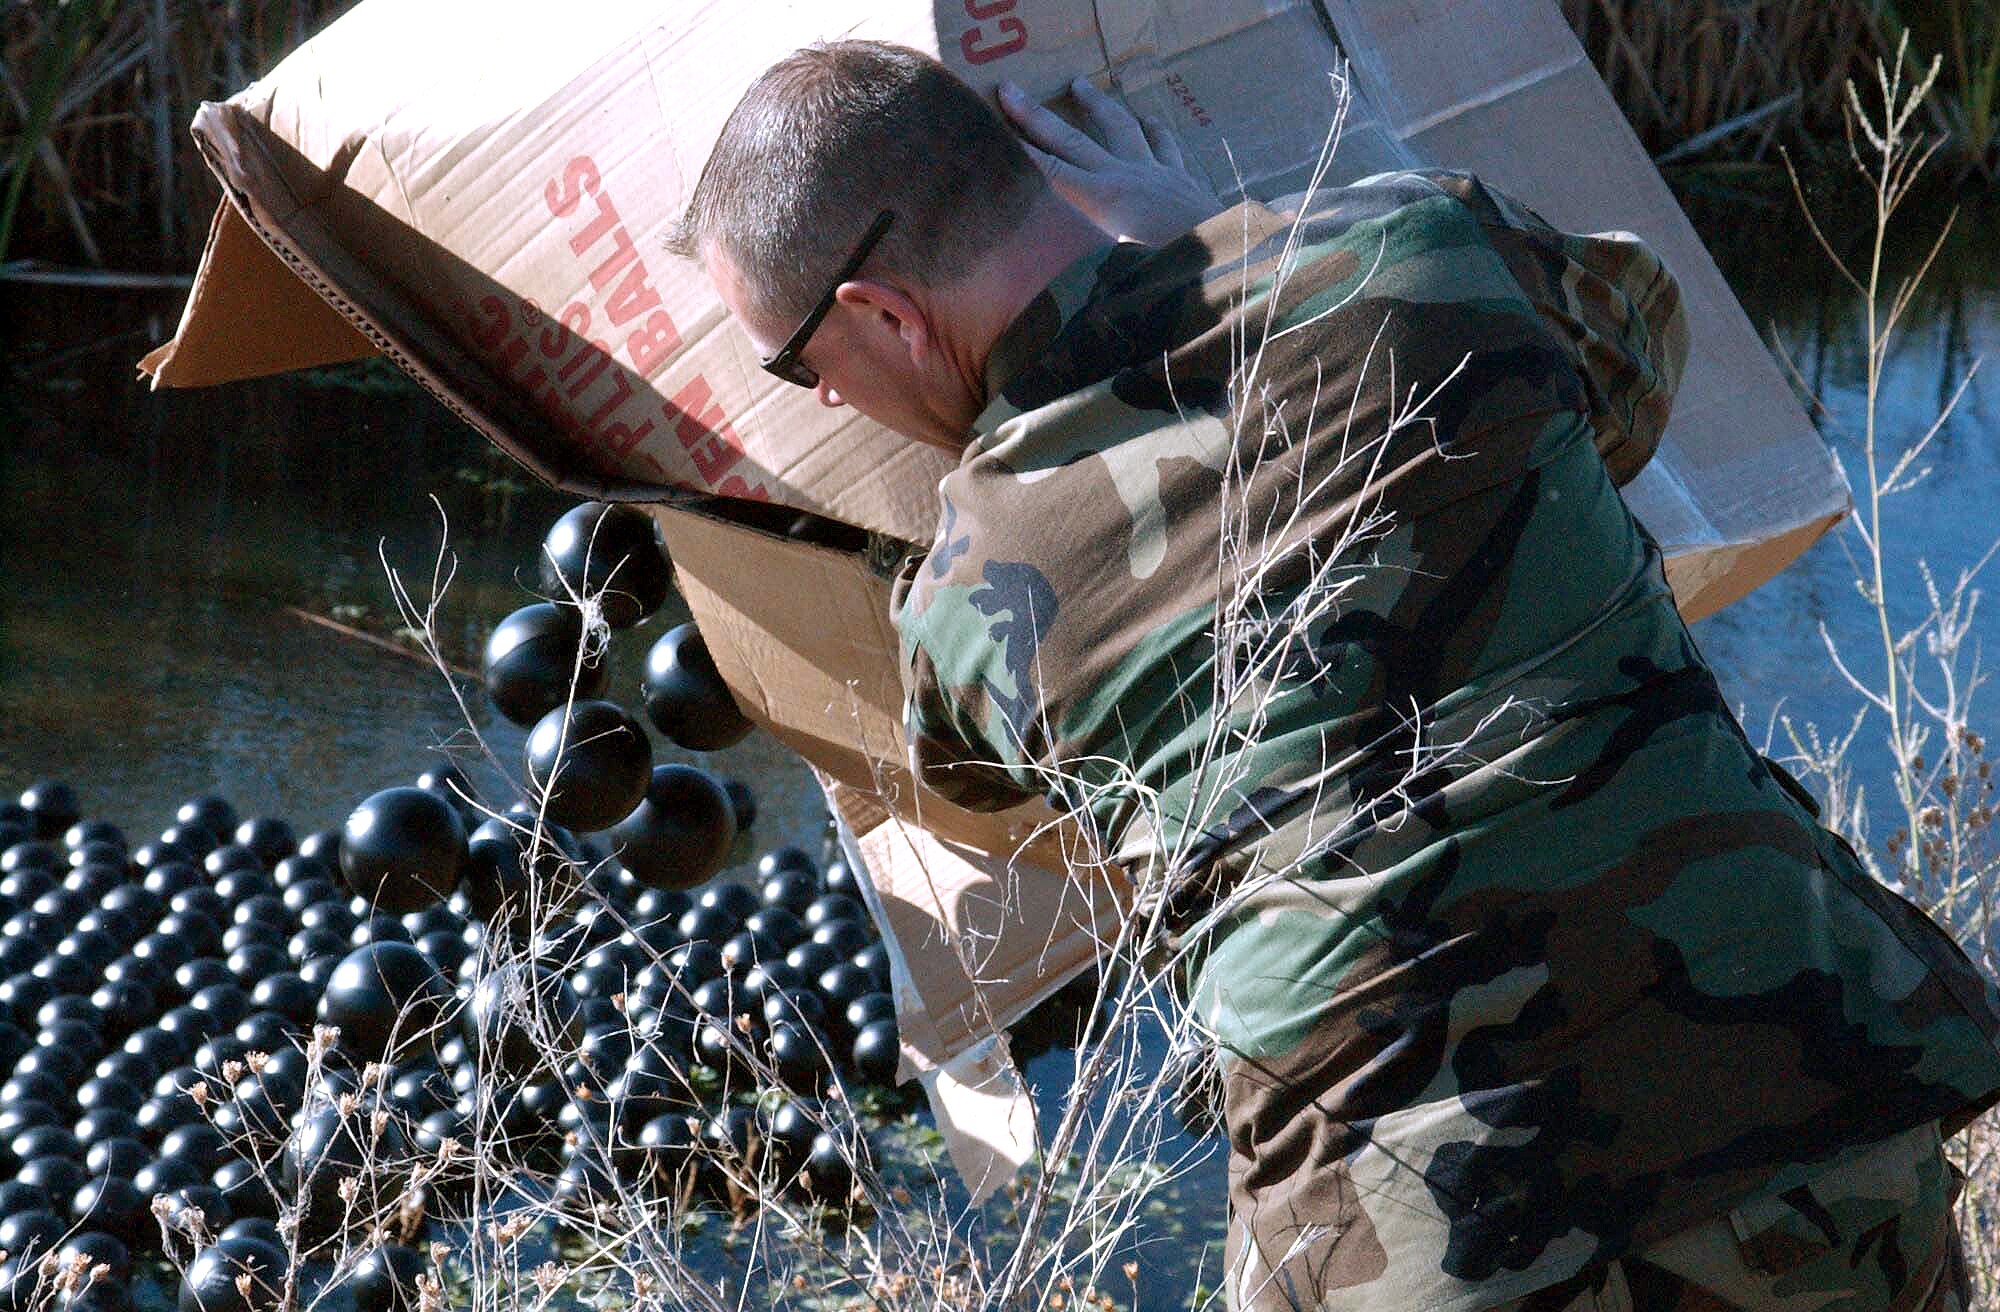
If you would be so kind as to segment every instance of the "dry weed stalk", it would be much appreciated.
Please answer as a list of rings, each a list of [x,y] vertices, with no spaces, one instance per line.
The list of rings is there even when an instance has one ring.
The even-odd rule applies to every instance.
[[[1980,595],[1975,581],[2000,547],[2000,539],[1944,586],[1920,556],[1913,567],[1922,590],[1914,620],[1906,619],[1888,569],[1897,552],[1884,533],[1883,503],[1929,476],[1923,457],[1951,417],[1980,365],[1976,359],[1927,429],[1895,446],[1878,424],[1884,370],[1909,306],[1952,226],[1949,218],[1912,273],[1891,281],[1883,255],[1899,209],[1940,143],[1911,128],[1938,74],[1938,59],[1912,79],[1905,36],[1891,61],[1877,63],[1874,104],[1850,81],[1845,96],[1849,159],[1873,200],[1873,223],[1863,267],[1840,256],[1813,214],[1794,170],[1791,181],[1808,226],[1865,313],[1866,396],[1858,449],[1866,479],[1858,514],[1848,522],[1861,553],[1851,557],[1855,585],[1873,621],[1877,657],[1864,663],[1821,623],[1819,630],[1829,661],[1861,705],[1837,735],[1779,716],[1793,748],[1792,761],[1824,797],[1824,820],[1852,843],[1873,875],[1935,913],[1990,976],[2000,965],[1994,914],[2000,895],[2000,850],[1994,842],[1995,794],[1985,737],[1973,727],[1975,697],[1987,677],[1971,633]],[[1990,1113],[1952,1142],[1969,1182],[1960,1210],[1980,1308],[2000,1300],[2000,1119]],[[1879,841],[1874,840],[1866,790],[1855,778],[1857,744],[1878,715],[1899,819]]]

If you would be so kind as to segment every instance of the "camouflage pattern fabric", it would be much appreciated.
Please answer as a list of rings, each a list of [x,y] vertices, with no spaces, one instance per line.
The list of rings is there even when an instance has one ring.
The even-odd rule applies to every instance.
[[[962,805],[1002,806],[1044,793],[1089,819],[1106,850],[1145,878],[1192,960],[1188,987],[1221,1052],[1230,1156],[1232,1300],[1242,1308],[1481,1308],[1555,1285],[1725,1211],[1786,1173],[1937,1119],[1951,1131],[2000,1096],[2000,998],[1937,925],[1876,883],[1743,736],[1675,610],[1657,550],[1617,494],[1658,443],[1686,348],[1674,281],[1636,240],[1564,235],[1471,178],[1394,174],[1323,194],[1300,217],[1240,206],[1163,248],[1106,247],[1059,276],[1004,334],[989,363],[990,399],[961,465],[941,483],[941,531],[898,582],[911,755],[928,782]]]
[[[1624,1259],[1507,1304],[1494,1312],[1720,1312],[1737,1308],[1797,1312],[1969,1312],[1972,1302],[1969,1277],[1952,1207],[1962,1181],[1941,1150],[1938,1125],[1931,1123],[1877,1144],[1850,1151],[1796,1185],[1764,1191],[1717,1219],[1681,1232]]]

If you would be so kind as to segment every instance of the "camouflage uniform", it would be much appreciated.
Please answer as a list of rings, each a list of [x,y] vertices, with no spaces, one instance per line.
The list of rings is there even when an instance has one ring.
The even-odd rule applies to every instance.
[[[961,465],[941,482],[941,531],[898,584],[912,753],[931,785],[975,808],[1047,794],[1085,815],[1116,859],[1154,874],[1199,953],[1190,988],[1222,1051],[1230,1160],[1232,1296],[1238,1307],[1473,1309],[1607,1274],[1615,1262],[1772,1190],[1797,1189],[1852,1150],[1942,1120],[1948,1133],[2000,1096],[2000,999],[1938,926],[1868,876],[1794,783],[1751,749],[1677,615],[1656,547],[1617,495],[1658,443],[1686,347],[1675,283],[1636,240],[1566,236],[1469,177],[1399,173],[1321,195],[1301,220],[1248,204],[1159,249],[1107,246],[1060,275],[1002,336],[988,365],[989,398]]]

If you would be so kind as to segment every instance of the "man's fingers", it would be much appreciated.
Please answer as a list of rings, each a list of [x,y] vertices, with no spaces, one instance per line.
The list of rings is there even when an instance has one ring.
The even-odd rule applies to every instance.
[[[1012,82],[1003,82],[999,97],[1001,106],[1028,143],[1063,161],[1086,168],[1101,167],[1110,161],[1105,151],[1086,133],[1072,126],[1052,111],[1038,104]]]
[[[1154,157],[1163,165],[1174,170],[1186,171],[1183,153],[1177,138],[1166,124],[1155,116],[1147,115],[1140,118]]]
[[[1023,148],[1032,160],[1043,172],[1053,187],[1075,205],[1084,185],[1090,176],[1087,172],[1054,155],[1042,150],[1030,142],[1023,141]]]
[[[1127,161],[1142,162],[1153,158],[1142,124],[1125,105],[1084,77],[1078,77],[1071,83],[1071,91],[1090,124],[1112,154]]]

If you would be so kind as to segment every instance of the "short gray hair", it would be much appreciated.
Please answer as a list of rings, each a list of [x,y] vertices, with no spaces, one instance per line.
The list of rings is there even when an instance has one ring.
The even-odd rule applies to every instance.
[[[940,62],[913,49],[882,42],[847,40],[803,48],[764,71],[734,108],[708,158],[686,211],[667,237],[670,250],[697,260],[711,241],[729,258],[760,309],[776,316],[804,316],[882,209],[897,216],[867,264],[922,286],[943,286],[971,269],[982,255],[1018,227],[1048,184],[996,111]]]

